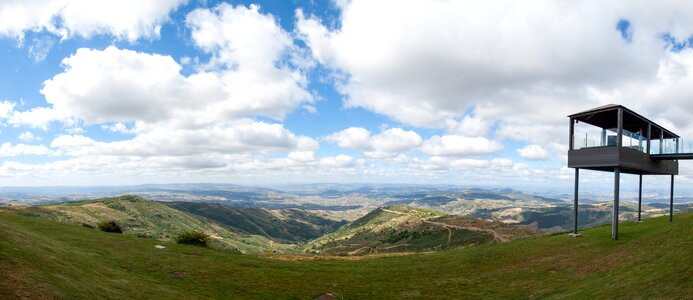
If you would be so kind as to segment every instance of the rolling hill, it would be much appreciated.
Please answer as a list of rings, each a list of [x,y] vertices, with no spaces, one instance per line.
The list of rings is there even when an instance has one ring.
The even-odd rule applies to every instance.
[[[212,238],[213,245],[218,248],[245,253],[261,253],[267,251],[277,251],[284,252],[292,250],[293,246],[272,241],[261,235],[255,235],[240,231],[231,230],[210,220],[169,207],[160,202],[146,200],[136,196],[121,196],[110,198],[71,202],[40,206],[14,206],[1,209],[23,215],[59,221],[94,228],[98,222],[103,221],[114,220],[124,227],[124,234],[132,235],[142,238],[150,238],[167,241],[171,241],[178,233],[193,230],[207,232]]]
[[[501,223],[448,215],[434,210],[398,205],[377,208],[365,216],[341,228],[334,232],[323,236],[310,242],[303,247],[305,252],[339,255],[356,255],[380,253],[419,251],[445,249],[467,245],[488,243],[493,241],[504,242],[514,239],[536,235],[534,231],[514,227]]]
[[[328,219],[296,209],[287,209],[272,211],[260,208],[238,208],[221,204],[194,202],[165,202],[164,204],[172,208],[209,219],[226,228],[238,232],[242,232],[253,235],[260,235],[281,243],[301,243],[321,236],[335,230],[346,223],[345,221],[339,222]]]
[[[0,298],[75,298],[90,299],[96,296],[115,299],[141,298],[193,299],[200,298],[287,299],[308,299],[324,293],[331,293],[342,299],[410,299],[509,298],[680,299],[689,298],[693,291],[693,264],[687,263],[693,261],[693,213],[676,215],[672,224],[664,217],[648,219],[641,223],[625,222],[620,225],[620,241],[610,241],[610,227],[605,226],[584,230],[582,238],[571,238],[564,234],[536,237],[504,243],[491,243],[472,247],[402,256],[331,259],[324,257],[263,257],[237,254],[199,247],[166,243],[166,249],[154,248],[159,241],[127,235],[110,234],[49,220],[33,218],[0,211]]]

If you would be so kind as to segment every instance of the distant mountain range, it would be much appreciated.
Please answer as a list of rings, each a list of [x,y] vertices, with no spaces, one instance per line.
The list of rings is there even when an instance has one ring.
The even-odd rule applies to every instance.
[[[353,221],[380,207],[394,205],[401,205],[438,210],[447,214],[496,221],[538,230],[552,232],[570,229],[572,225],[572,195],[529,194],[507,188],[481,188],[446,185],[351,184],[318,184],[279,186],[271,188],[233,185],[229,184],[152,184],[126,187],[94,187],[0,188],[0,206],[52,204],[88,199],[96,199],[115,196],[126,193],[166,203],[191,203],[177,205],[178,209],[189,213],[196,212],[223,224],[224,218],[218,219],[210,213],[215,210],[206,208],[205,204],[216,204],[218,208],[245,209],[249,216],[256,216],[255,212],[266,211],[278,216],[287,213],[292,216],[288,219],[299,218],[297,212],[315,215],[337,222]],[[610,222],[610,196],[588,194],[581,194],[579,221],[580,227],[589,227]],[[303,233],[299,235],[290,235],[266,236],[278,242],[299,242],[334,229],[308,222],[318,228],[302,227],[297,224],[282,224]],[[658,194],[648,194],[644,200],[644,216],[649,217],[667,213],[668,206]],[[633,202],[622,201],[621,217],[626,220],[634,220]],[[693,203],[687,197],[677,197],[675,207],[678,212],[693,209]],[[240,233],[255,234],[261,231],[247,231],[237,228]],[[262,222],[254,218],[253,222]]]

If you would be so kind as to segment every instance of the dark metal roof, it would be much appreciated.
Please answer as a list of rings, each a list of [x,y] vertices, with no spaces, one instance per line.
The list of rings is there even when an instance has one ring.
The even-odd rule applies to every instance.
[[[601,111],[615,109],[620,107],[624,107],[622,105],[612,104],[609,104],[605,105],[594,108],[567,116],[572,118],[580,115],[591,114],[597,113]]]
[[[617,127],[618,109],[623,109],[623,115],[624,119],[623,126],[624,129],[632,132],[639,132],[642,128],[644,135],[649,123],[652,129],[650,139],[658,139],[663,132],[664,138],[678,138],[679,136],[650,120],[624,106],[615,104],[610,104],[598,107],[567,116],[570,118],[602,128],[611,129]]]

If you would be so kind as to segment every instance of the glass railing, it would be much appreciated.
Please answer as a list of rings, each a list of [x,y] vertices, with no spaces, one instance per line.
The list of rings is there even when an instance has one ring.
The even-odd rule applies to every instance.
[[[659,148],[652,152],[651,154],[670,154],[681,153],[681,146],[680,139],[676,138],[668,138],[670,139],[654,140],[653,139],[652,143],[657,144],[658,148],[661,143],[661,151],[660,153]],[[655,150],[654,147],[653,150]]]
[[[650,150],[647,149],[647,139],[646,134],[642,134],[647,130],[641,129],[637,132],[622,129],[622,147],[627,148],[646,153],[659,154],[693,153],[693,142],[683,143],[681,138],[668,138],[664,139],[654,138],[650,141]],[[573,150],[598,147],[613,147],[617,145],[617,128],[604,129],[581,122],[575,124],[573,138]]]
[[[617,146],[617,135],[616,130],[603,130],[598,128],[595,130],[581,130],[574,135],[573,146],[574,150],[594,147],[600,147]],[[645,137],[639,134],[624,130],[622,138],[622,146],[628,148],[643,152],[647,151],[646,147],[647,143]]]

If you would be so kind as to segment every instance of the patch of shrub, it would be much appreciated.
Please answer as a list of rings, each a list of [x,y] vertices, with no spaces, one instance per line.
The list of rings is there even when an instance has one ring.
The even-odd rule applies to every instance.
[[[177,243],[181,244],[185,244],[196,245],[206,247],[209,241],[209,237],[206,233],[192,230],[194,231],[188,231],[179,233],[175,239]]]
[[[114,221],[112,220],[110,221],[102,221],[97,224],[97,226],[101,231],[113,233],[122,233],[123,231],[121,226]]]
[[[111,203],[106,206],[109,207],[109,208],[123,212],[124,212],[126,211],[126,207],[119,203]]]
[[[94,229],[95,227],[93,225],[86,223],[82,223],[82,226],[87,228]]]

